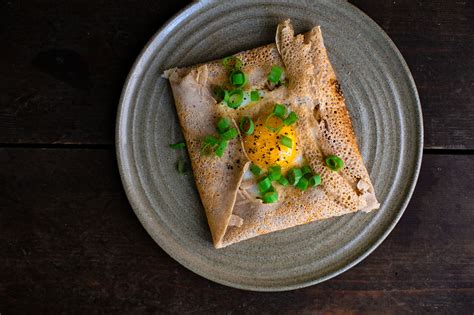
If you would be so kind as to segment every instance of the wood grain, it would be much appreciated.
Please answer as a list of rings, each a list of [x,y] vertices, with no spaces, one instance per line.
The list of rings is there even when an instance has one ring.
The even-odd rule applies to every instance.
[[[144,45],[160,26],[189,1],[133,1],[127,0],[83,1],[33,0],[29,1],[1,1],[0,6],[0,40],[3,44],[0,53],[0,77],[5,78],[0,86],[0,144],[113,144],[115,115],[121,89],[130,67]],[[352,2],[380,24],[397,45],[408,62],[418,86],[422,103],[425,123],[426,148],[474,149],[474,92],[474,6],[472,1],[419,1],[405,0],[401,1],[353,0]]]
[[[474,149],[474,143],[474,2],[465,0],[447,1],[438,0],[434,1],[419,1],[405,0],[401,1],[353,0],[351,2],[367,14],[379,24],[395,43],[401,52],[408,64],[416,83],[423,109],[425,133],[425,147],[432,149],[444,148],[453,149]]]
[[[56,149],[11,149],[0,149],[0,165],[9,165],[0,169],[0,250],[0,312],[4,314],[25,313],[56,313],[63,312],[86,313],[116,312],[125,313],[143,312],[156,313],[280,313],[347,312],[404,313],[408,312],[441,313],[471,313],[474,308],[474,193],[474,156],[456,155],[429,155],[424,158],[420,179],[411,203],[396,228],[382,245],[364,261],[349,271],[325,283],[300,290],[278,293],[257,293],[238,290],[215,284],[185,269],[163,252],[150,238],[138,221],[129,205],[122,189],[113,152],[108,150]]]
[[[474,309],[474,157],[474,34],[474,5],[473,1],[349,0],[378,23],[386,31],[405,57],[417,84],[422,103],[425,127],[425,146],[430,154],[439,149],[455,149],[467,155],[425,155],[419,181],[410,205],[398,225],[385,242],[363,262],[347,272],[325,283],[296,291],[276,293],[259,293],[237,290],[213,283],[185,269],[160,249],[147,234],[136,218],[123,192],[113,150],[115,117],[118,100],[126,75],[141,49],[158,28],[190,1],[142,1],[120,0],[87,1],[29,0],[31,1],[0,1],[0,76],[3,80],[0,86],[0,314],[51,313],[250,313],[285,314],[322,312],[331,313],[472,313]]]
[[[116,110],[124,81],[134,61],[148,40],[169,18],[190,2],[186,0],[162,1],[137,1],[127,0],[85,1],[77,0],[67,1],[50,0],[46,1],[0,1],[0,42],[5,43],[0,50],[0,77],[5,78],[0,86],[0,143],[113,144]]]

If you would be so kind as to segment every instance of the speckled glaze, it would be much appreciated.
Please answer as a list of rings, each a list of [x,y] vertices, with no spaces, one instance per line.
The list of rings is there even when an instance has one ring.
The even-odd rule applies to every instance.
[[[299,288],[318,283],[338,275],[361,261],[381,243],[401,217],[414,188],[421,163],[423,135],[421,110],[415,84],[404,60],[390,39],[371,19],[345,1],[234,0],[230,1],[203,1],[194,3],[177,15],[151,39],[133,66],[123,90],[117,119],[116,140],[118,163],[124,187],[133,209],[146,230],[167,253],[187,268],[213,281],[237,288],[264,291],[278,291]],[[330,219],[262,236],[218,250],[213,248],[209,230],[192,175],[182,176],[175,171],[175,163],[179,153],[168,148],[167,144],[182,139],[169,83],[161,77],[163,70],[177,66],[185,66],[207,61],[273,42],[277,23],[290,17],[298,32],[308,31],[313,25],[321,25],[326,46],[344,92],[364,160],[370,173],[379,200],[382,204],[381,209],[368,214],[358,213]]]

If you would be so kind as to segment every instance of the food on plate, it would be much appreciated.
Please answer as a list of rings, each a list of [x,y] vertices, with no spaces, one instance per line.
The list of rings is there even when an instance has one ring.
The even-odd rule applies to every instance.
[[[165,71],[165,75],[170,81],[177,111],[189,154],[196,183],[207,217],[215,247],[219,248],[260,235],[323,219],[354,212],[360,210],[368,212],[379,207],[373,186],[363,162],[342,93],[324,46],[320,27],[314,27],[309,33],[295,36],[292,24],[288,20],[278,24],[275,43],[239,53],[221,60],[184,68],[175,68]]]

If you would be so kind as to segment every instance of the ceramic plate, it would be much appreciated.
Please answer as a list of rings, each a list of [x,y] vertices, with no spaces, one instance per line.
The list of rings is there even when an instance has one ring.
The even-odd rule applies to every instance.
[[[149,42],[133,66],[123,90],[117,119],[116,144],[120,173],[129,200],[140,221],[151,236],[167,253],[187,268],[213,281],[234,287],[252,290],[273,291],[294,289],[321,282],[337,275],[358,263],[378,246],[393,228],[405,209],[414,188],[420,166],[422,151],[422,122],[420,105],[415,85],[406,64],[398,50],[379,26],[363,13],[345,1],[234,0],[230,1],[204,1],[193,3],[168,22]],[[313,223],[262,236],[218,250],[213,248],[209,230],[192,175],[182,176],[175,171],[175,164],[179,153],[168,148],[168,144],[182,139],[181,133],[169,84],[161,75],[165,69],[177,66],[185,66],[220,58],[247,49],[273,42],[277,23],[290,17],[298,32],[305,32],[315,25],[321,25],[328,53],[342,86],[363,157],[372,178],[382,208],[369,214],[357,213]]]

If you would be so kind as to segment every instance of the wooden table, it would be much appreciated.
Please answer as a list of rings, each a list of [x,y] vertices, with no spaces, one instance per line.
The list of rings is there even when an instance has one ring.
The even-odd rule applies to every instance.
[[[352,2],[376,21],[396,43],[408,63],[417,84],[423,108],[425,132],[425,149],[421,174],[413,197],[402,219],[386,241],[368,258],[347,272],[322,284],[299,290],[279,293],[259,293],[242,291],[215,284],[187,270],[172,259],[154,243],[134,215],[122,188],[115,159],[114,128],[118,99],[127,73],[144,44],[164,22],[186,5],[188,1],[78,1],[4,1],[0,3],[0,216],[0,314],[27,313],[167,312],[180,313],[197,312],[282,313],[327,311],[332,312],[429,312],[472,313],[474,309],[474,9],[472,1],[357,0]]]

